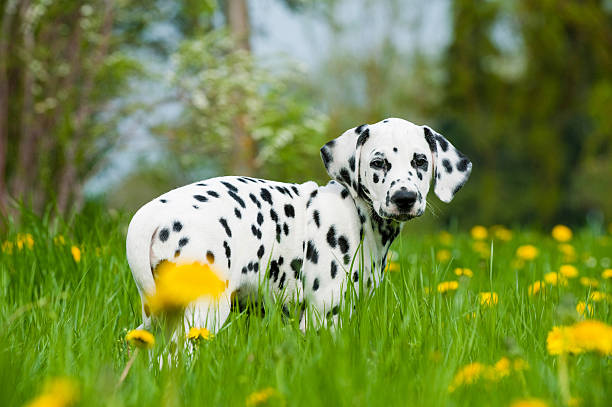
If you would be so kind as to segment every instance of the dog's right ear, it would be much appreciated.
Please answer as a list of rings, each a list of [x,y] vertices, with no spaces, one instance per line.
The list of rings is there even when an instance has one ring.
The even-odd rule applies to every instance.
[[[321,156],[327,172],[331,178],[337,181],[346,187],[355,199],[358,195],[360,181],[359,178],[359,172],[361,148],[367,141],[369,137],[369,128],[366,123],[357,127],[347,130],[340,136],[324,145],[320,150]]]

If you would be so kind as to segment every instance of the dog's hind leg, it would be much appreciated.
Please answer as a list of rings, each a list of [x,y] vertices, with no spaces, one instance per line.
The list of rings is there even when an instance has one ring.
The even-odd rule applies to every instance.
[[[231,294],[228,288],[218,299],[207,297],[200,298],[189,305],[185,311],[184,322],[185,334],[188,334],[191,328],[206,328],[212,334],[217,333],[223,325],[228,317],[231,310]]]

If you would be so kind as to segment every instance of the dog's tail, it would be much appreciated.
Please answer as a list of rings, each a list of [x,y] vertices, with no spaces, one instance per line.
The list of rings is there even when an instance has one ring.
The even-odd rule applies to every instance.
[[[133,217],[128,228],[126,243],[126,249],[127,259],[134,279],[141,295],[149,296],[155,294],[155,283],[151,267],[151,246],[153,237],[158,227],[157,223],[155,220],[155,214],[159,208],[155,208],[155,203],[151,202],[139,209]]]

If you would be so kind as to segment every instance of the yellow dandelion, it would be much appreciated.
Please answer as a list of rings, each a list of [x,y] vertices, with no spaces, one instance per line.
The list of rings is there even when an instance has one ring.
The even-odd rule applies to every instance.
[[[576,311],[577,311],[579,315],[583,316],[583,317],[592,315],[593,311],[591,305],[585,303],[585,301],[579,301],[576,306]]]
[[[72,379],[66,378],[55,378],[45,384],[42,394],[37,397],[26,405],[28,407],[65,407],[73,405],[79,400],[79,392],[77,384]]]
[[[595,288],[599,286],[599,283],[597,279],[586,277],[581,277],[579,281],[580,281],[580,284],[586,287],[593,287]]]
[[[521,358],[517,358],[513,360],[513,370],[518,372],[528,370],[529,366],[528,362]]]
[[[602,273],[601,275],[603,279],[611,279],[612,277],[612,269],[605,269]]]
[[[16,243],[19,250],[22,250],[24,247],[28,249],[32,249],[34,244],[34,240],[31,234],[27,233],[25,234],[18,234],[16,239]]]
[[[81,250],[76,246],[72,246],[71,249],[71,253],[73,258],[76,263],[79,263],[81,259]]]
[[[550,355],[558,355],[564,353],[580,353],[580,348],[576,346],[571,335],[571,331],[569,327],[563,327],[555,326],[549,332],[547,338],[547,349]]]
[[[483,240],[487,238],[488,234],[487,230],[484,226],[478,225],[477,225],[472,228],[470,232],[471,236],[474,240]]]
[[[449,392],[454,392],[459,386],[471,384],[477,382],[486,371],[486,366],[478,362],[474,362],[467,365],[463,367],[457,372],[448,388]]]
[[[518,257],[523,260],[527,260],[527,261],[535,259],[538,255],[539,251],[535,246],[531,245],[523,245],[519,247],[518,246],[516,253],[517,257]]]
[[[598,352],[604,355],[612,355],[612,327],[600,321],[594,320],[586,320],[574,324],[571,328],[572,339],[576,346],[580,347],[583,352],[593,351]]]
[[[11,253],[12,255],[14,245],[13,242],[9,241],[4,241],[2,244],[2,252],[10,255]]]
[[[279,397],[278,392],[273,388],[269,387],[259,391],[251,393],[246,400],[246,407],[252,407],[260,405],[267,403],[268,400],[273,397]]]
[[[208,340],[213,338],[213,336],[208,329],[204,328],[201,328],[191,327],[187,335],[187,338],[194,341],[202,339],[204,340]]]
[[[457,290],[458,286],[458,282],[456,281],[446,281],[439,283],[437,286],[437,290],[438,292],[443,294],[448,292],[451,291]]]
[[[510,405],[510,407],[548,407],[548,403],[543,400],[539,399],[532,398],[530,399],[522,399],[513,401]]]
[[[490,248],[488,244],[486,242],[482,241],[474,241],[472,245],[473,250],[479,254],[481,258],[486,258],[490,256]]]
[[[503,226],[499,225],[492,227],[492,233],[494,237],[498,240],[503,241],[509,241],[511,240],[513,235],[511,230],[508,229]]]
[[[572,238],[573,234],[570,228],[564,225],[556,225],[552,230],[551,234],[553,238],[559,242],[565,243],[566,242],[570,241]]]
[[[395,272],[400,271],[400,265],[398,262],[390,261],[387,266],[386,271],[391,272]]]
[[[439,250],[436,254],[436,259],[440,262],[446,262],[450,260],[452,256],[449,250],[443,249],[441,250]]]
[[[564,255],[563,260],[566,262],[572,262],[576,260],[576,251],[574,247],[570,244],[566,243],[563,243],[558,246],[559,251]]]
[[[471,269],[467,268],[455,268],[454,270],[454,274],[458,276],[465,276],[470,278],[473,277],[473,273]]]
[[[572,265],[567,264],[560,266],[559,272],[563,277],[570,278],[574,278],[578,276],[578,271],[576,267]]]
[[[125,336],[125,340],[130,344],[137,347],[142,348],[147,348],[149,349],[153,347],[155,343],[155,339],[153,335],[149,332],[145,330],[140,329],[136,329],[131,331]]]
[[[447,246],[452,244],[453,238],[452,234],[446,231],[442,231],[439,235],[439,239],[440,243]]]
[[[610,296],[606,293],[599,291],[592,291],[589,296],[589,299],[594,302],[600,302],[609,300]]]
[[[506,357],[502,357],[499,361],[495,363],[489,371],[491,372],[489,379],[495,381],[500,380],[510,375],[511,371],[511,364],[510,360]]]
[[[195,263],[179,265],[170,262],[166,262],[157,267],[155,280],[156,288],[155,293],[146,299],[149,304],[152,312],[156,314],[160,312],[175,312],[179,311],[198,298],[206,296],[216,299],[224,292],[227,287],[227,282],[221,280],[216,273],[211,267],[195,262]]]
[[[544,281],[549,284],[555,286],[558,284],[563,286],[567,286],[568,284],[566,279],[562,276],[555,272],[549,272],[544,275]]]
[[[497,304],[498,302],[498,294],[494,292],[481,292],[477,294],[481,305],[487,307],[492,307],[492,306]]]
[[[543,281],[536,281],[528,287],[528,294],[529,296],[533,296],[544,290],[545,286]]]

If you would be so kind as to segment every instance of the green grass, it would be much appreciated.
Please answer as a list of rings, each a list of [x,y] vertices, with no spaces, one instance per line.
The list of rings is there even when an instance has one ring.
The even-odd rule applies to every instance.
[[[4,240],[15,241],[18,233],[31,233],[35,246],[0,254],[0,406],[20,406],[37,396],[49,378],[61,376],[73,377],[80,389],[80,405],[148,406],[153,405],[243,405],[250,393],[272,386],[280,396],[271,398],[270,405],[485,405],[506,406],[516,399],[538,397],[553,405],[562,405],[558,376],[558,358],[547,354],[545,337],[553,325],[570,323],[580,318],[574,309],[578,300],[587,300],[590,290],[573,278],[567,287],[556,286],[536,298],[528,296],[527,286],[548,272],[557,270],[564,260],[551,236],[515,229],[511,242],[493,242],[493,256],[485,259],[475,251],[469,234],[454,231],[452,244],[444,246],[435,235],[413,235],[409,224],[395,245],[402,271],[390,273],[372,297],[359,299],[352,317],[342,315],[342,327],[334,332],[328,330],[300,332],[295,321],[287,321],[280,310],[271,306],[263,317],[235,312],[215,339],[201,344],[192,359],[183,354],[178,366],[161,369],[141,352],[123,384],[115,391],[117,381],[130,356],[123,336],[141,323],[139,298],[125,259],[125,231],[129,220],[126,216],[94,212],[85,213],[66,223],[48,221],[25,214],[22,227],[10,227]],[[571,396],[580,398],[583,406],[607,406],[612,398],[612,359],[592,353],[568,357]],[[576,263],[581,275],[598,278],[600,291],[611,293],[611,282],[601,279],[601,273],[612,254],[612,237],[583,229],[572,240],[578,255]],[[526,359],[530,366],[528,371],[516,372],[497,382],[481,381],[449,393],[448,387],[458,369],[471,362],[493,364],[503,357]],[[454,267],[468,267],[475,273],[472,279],[460,279],[458,291],[444,296],[434,291],[440,281],[455,280]],[[516,247],[529,242],[540,249],[539,257],[518,270],[514,265]],[[477,293],[492,290],[499,294],[499,303],[492,308],[481,307]],[[609,302],[593,303],[595,319],[611,323]],[[454,258],[448,262],[436,262],[436,252],[447,248]],[[76,264],[69,251],[72,244],[82,249],[82,260]],[[154,330],[158,340],[151,359],[165,349],[160,333]],[[62,234],[67,244],[54,244],[54,237]]]

